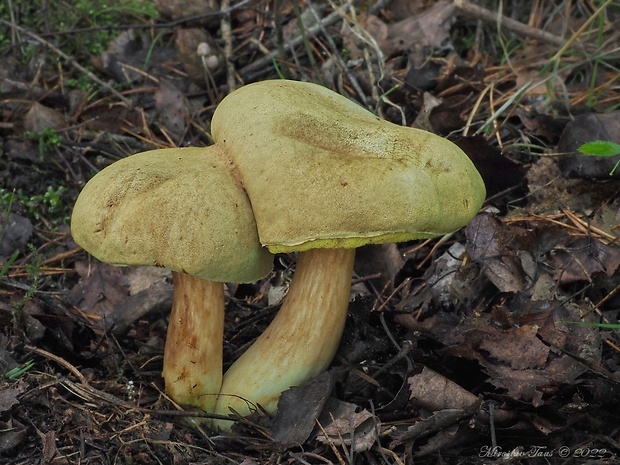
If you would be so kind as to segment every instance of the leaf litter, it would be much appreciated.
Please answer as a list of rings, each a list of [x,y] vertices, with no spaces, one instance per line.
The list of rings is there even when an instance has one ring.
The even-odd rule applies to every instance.
[[[34,59],[22,63],[19,45],[4,48],[0,77],[1,185],[6,211],[0,213],[3,263],[7,265],[0,279],[0,368],[19,377],[4,377],[0,385],[0,463],[346,463],[488,463],[510,457],[511,463],[536,463],[533,448],[548,452],[547,463],[615,463],[620,452],[619,381],[620,344],[616,327],[620,302],[620,184],[609,172],[618,159],[578,154],[577,147],[593,139],[619,143],[614,44],[617,6],[600,10],[559,0],[551,6],[519,2],[498,21],[498,12],[465,2],[301,2],[297,5],[256,0],[235,2],[157,2],[161,17],[153,24],[132,24],[90,59],[97,81],[77,62],[53,54],[55,36],[29,29]],[[309,383],[284,392],[276,418],[248,417],[229,434],[211,433],[186,421],[194,412],[183,412],[165,396],[160,373],[171,291],[169,275],[140,268],[121,269],[101,264],[78,249],[69,237],[67,224],[51,207],[51,199],[29,204],[51,186],[69,188],[60,198],[70,207],[83,183],[112,161],[151,148],[210,145],[209,120],[216,103],[235,85],[281,76],[326,84],[393,121],[432,130],[452,139],[470,156],[484,177],[490,195],[484,210],[464,230],[438,240],[369,248],[359,253],[347,330],[332,368]],[[256,284],[228,286],[225,358],[228,365],[264,329],[276,311],[294,257],[281,256],[272,275]],[[31,27],[20,9],[1,27]],[[67,84],[85,76],[90,85],[72,88]],[[579,55],[597,50],[596,63]],[[573,455],[567,459],[557,453],[565,445]],[[59,136],[50,142],[42,134]]]

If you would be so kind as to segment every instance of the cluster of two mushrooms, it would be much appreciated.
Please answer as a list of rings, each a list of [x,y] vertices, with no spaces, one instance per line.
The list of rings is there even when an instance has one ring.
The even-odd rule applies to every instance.
[[[227,415],[232,411],[244,416],[259,408],[274,414],[281,391],[302,384],[328,367],[336,352],[346,320],[355,248],[368,243],[397,242],[446,234],[464,226],[477,212],[485,198],[484,184],[472,163],[453,143],[432,134],[386,122],[340,95],[318,85],[282,80],[250,84],[228,95],[217,108],[212,121],[213,146],[206,148],[165,149],[137,154],[110,165],[87,183],[76,203],[72,218],[73,237],[83,248],[102,261],[120,264],[162,266],[174,270],[174,297],[165,350],[163,374],[167,393],[179,404],[197,407],[207,412]],[[253,282],[265,276],[272,269],[273,253],[299,252],[294,278],[281,309],[263,334],[222,375],[222,353],[224,318],[224,282]],[[215,421],[213,427],[230,429],[230,421]]]

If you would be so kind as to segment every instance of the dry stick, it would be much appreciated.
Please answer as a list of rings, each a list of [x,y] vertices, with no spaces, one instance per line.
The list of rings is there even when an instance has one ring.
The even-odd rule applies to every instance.
[[[272,63],[272,60],[276,58],[279,53],[279,50],[274,50],[263,57],[255,61],[241,69],[239,73],[243,76],[246,76],[261,69],[263,67]],[[316,35],[321,29],[332,25],[341,19],[340,12],[333,12],[320,21],[320,25],[316,24],[308,28],[306,31],[309,35]],[[304,36],[300,35],[293,38],[290,42],[290,47],[296,47],[302,44],[304,40]],[[346,12],[348,9],[348,5],[344,5],[342,9]]]
[[[116,90],[78,63],[69,55],[65,53],[52,44],[36,34],[22,27],[2,19],[0,19],[0,23],[9,27],[12,27],[34,39],[42,45],[50,49],[55,53],[64,59],[73,67],[87,76],[91,80],[106,89],[118,98],[129,107],[132,107],[132,102]]]
[[[362,51],[366,68],[369,78],[372,98],[376,103],[381,116],[381,109],[379,106],[380,96],[377,89],[377,81],[381,81],[384,76],[384,70],[385,60],[382,52],[375,39],[370,34],[366,33],[360,25],[355,9],[351,4],[352,0],[348,0],[350,7],[351,21],[352,25],[346,24],[360,41],[360,47]],[[371,45],[377,57],[377,62],[380,74],[378,80],[375,76],[368,47],[368,45]],[[330,0],[330,4],[334,2]],[[343,19],[344,22],[344,14]]]
[[[507,29],[529,37],[561,47],[566,43],[566,39],[550,33],[529,26],[501,15],[479,6],[473,4],[466,0],[453,0],[455,7],[468,14],[486,21],[499,23]]]
[[[349,11],[349,4],[343,4],[340,12],[336,11],[332,12],[317,24],[311,26],[305,31],[309,35],[315,35],[323,28],[329,27],[341,19],[341,14]],[[254,61],[240,70],[240,75],[246,77],[257,72],[262,68],[272,63],[272,60],[278,56],[279,51],[277,50],[270,52],[260,59]],[[371,14],[375,14],[382,8],[388,5],[393,0],[380,0],[374,5],[369,10]],[[305,36],[301,35],[297,35],[289,42],[288,47],[291,49],[300,45],[304,42]]]
[[[322,34],[332,50],[337,62],[361,100],[365,107],[367,104],[367,98],[355,76],[352,75],[343,59],[338,52],[338,48],[335,43],[332,37],[321,22],[321,19],[318,14],[311,1],[312,0],[307,0],[308,6],[318,25]]]
[[[222,37],[224,41],[224,47],[223,51],[226,65],[228,92],[230,93],[236,89],[235,70],[232,55],[233,55],[232,34],[230,18],[230,13],[224,13],[221,18],[220,25]],[[221,5],[221,11],[225,11],[229,10],[229,0],[222,0]]]
[[[53,361],[62,366],[75,375],[82,384],[87,385],[88,382],[85,376],[74,366],[67,361],[62,358],[42,349],[33,346],[27,345],[25,349],[36,354]]]
[[[163,410],[143,408],[120,399],[113,395],[92,387],[89,383],[87,378],[73,365],[69,362],[58,356],[47,351],[27,344],[24,349],[41,356],[62,366],[73,374],[78,380],[80,384],[74,383],[67,379],[60,381],[64,386],[76,395],[90,401],[93,401],[92,397],[105,401],[113,405],[120,406],[145,413],[156,415],[192,417],[200,417],[220,419],[228,419],[228,416],[213,414],[197,411],[181,411]],[[241,418],[241,421],[245,424],[255,425],[254,424]]]

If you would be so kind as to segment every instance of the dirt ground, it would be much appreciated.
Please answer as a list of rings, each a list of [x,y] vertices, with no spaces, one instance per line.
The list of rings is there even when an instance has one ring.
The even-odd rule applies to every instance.
[[[619,34],[620,8],[616,1],[507,1],[499,12],[497,2],[389,1],[156,1],[156,7],[141,0],[103,5],[80,2],[12,0],[0,8],[0,436],[0,463],[15,464],[490,464],[615,464],[620,460],[620,243],[620,170],[615,171],[620,145]],[[347,326],[336,357],[328,371],[283,394],[276,417],[256,414],[239,421],[231,432],[215,432],[190,420],[205,414],[183,409],[166,396],[161,371],[173,288],[170,273],[156,268],[111,266],[93,259],[72,240],[69,217],[80,190],[99,170],[128,155],[156,148],[212,145],[209,122],[217,105],[230,91],[252,82],[279,78],[315,82],[344,95],[389,121],[431,131],[452,140],[471,158],[485,181],[488,197],[481,211],[465,228],[442,238],[366,247],[357,252]],[[271,274],[254,284],[227,285],[223,368],[229,367],[270,323],[294,275],[295,254],[277,254]],[[587,141],[600,141],[601,157],[581,153],[577,148]]]

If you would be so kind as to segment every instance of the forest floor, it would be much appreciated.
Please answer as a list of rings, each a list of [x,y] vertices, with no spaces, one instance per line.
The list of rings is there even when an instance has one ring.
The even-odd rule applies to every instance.
[[[27,0],[0,4],[0,403],[0,462],[17,465],[174,463],[235,464],[611,464],[620,461],[620,170],[615,170],[620,139],[620,6],[618,2],[570,0],[504,2],[504,11],[497,11],[498,2],[434,1],[182,1],[112,0],[106,3]],[[172,285],[170,275],[160,269],[105,265],[92,258],[73,241],[70,231],[71,209],[81,189],[100,169],[126,156],[151,149],[211,145],[210,120],[216,105],[232,90],[254,81],[283,78],[323,84],[394,123],[430,130],[455,142],[473,161],[487,185],[487,202],[468,227],[444,238],[362,249],[358,252],[346,331],[331,369],[307,385],[284,393],[277,417],[249,417],[224,434],[190,423],[190,415],[165,396],[161,372]],[[270,322],[293,275],[295,255],[280,254],[270,275],[255,284],[227,286],[224,364],[228,367]],[[583,143],[598,140],[599,157],[577,151]]]

